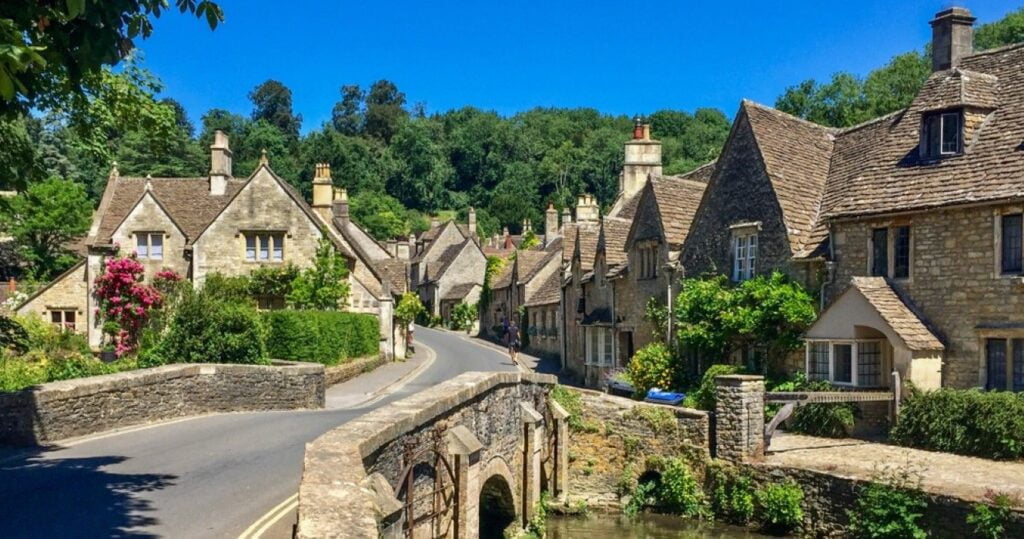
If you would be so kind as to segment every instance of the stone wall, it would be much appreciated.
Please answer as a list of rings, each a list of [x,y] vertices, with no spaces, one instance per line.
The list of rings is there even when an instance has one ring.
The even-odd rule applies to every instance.
[[[615,508],[619,505],[618,488],[623,479],[633,481],[648,470],[661,457],[682,457],[693,463],[703,463],[709,456],[710,418],[707,412],[682,408],[648,404],[589,390],[576,390],[581,398],[582,414],[569,436],[569,497],[573,500],[585,500],[589,507]]]
[[[892,281],[893,288],[910,301],[946,345],[941,384],[948,387],[965,388],[984,385],[984,337],[989,336],[1024,338],[1024,286],[1019,285],[1019,278],[1002,277],[997,270],[997,235],[996,218],[1001,211],[1015,208],[975,207],[928,212],[899,219],[883,219],[835,224],[833,230],[836,277],[830,296],[834,298],[848,286],[852,276],[868,275],[871,229],[879,227],[909,225],[911,229],[911,278]]]
[[[560,459],[550,453],[557,443],[548,444],[546,433],[559,432],[560,410],[548,401],[547,395],[556,380],[553,376],[531,374],[473,372],[459,377],[367,414],[329,432],[307,446],[303,476],[299,492],[298,537],[333,537],[371,538],[396,536],[402,525],[405,472],[411,469],[415,493],[432,492],[438,479],[453,503],[439,520],[417,524],[416,536],[476,537],[480,486],[496,475],[507,483],[518,517],[526,518],[538,498],[541,485],[549,486],[557,472],[549,467]],[[430,509],[430,496],[425,501],[416,497],[415,513],[422,516]],[[459,486],[455,487],[438,458],[445,457]]]
[[[386,361],[382,354],[353,359],[351,361],[338,365],[325,367],[325,386],[328,387],[347,381],[363,373],[371,371],[382,365]]]
[[[803,529],[804,535],[816,537],[845,537],[849,522],[847,511],[855,507],[860,490],[867,483],[862,480],[809,470],[760,464],[745,465],[757,484],[778,483],[789,480],[794,481],[802,488],[804,494],[803,509],[805,515]],[[975,536],[973,527],[966,522],[967,515],[971,512],[973,503],[962,499],[925,493],[928,505],[918,522],[930,532],[930,537],[956,539]],[[1012,513],[1004,537],[1024,537],[1024,512],[1017,511]]]
[[[740,463],[763,456],[765,448],[764,434],[765,387],[763,377],[750,375],[728,375],[716,377],[715,436],[715,457],[734,463]]]
[[[54,382],[12,393],[0,394],[0,444],[33,445],[166,419],[218,412],[306,409],[322,408],[325,402],[323,365],[304,363],[279,362],[273,366],[190,364],[173,365],[101,376]]]
[[[562,341],[560,337],[562,325],[560,311],[560,303],[528,306],[526,310],[529,323],[527,330],[529,334],[528,345],[525,350],[529,354],[541,357],[561,357],[562,351]]]
[[[151,194],[147,194],[141,199],[110,237],[113,244],[122,246],[122,251],[130,253],[137,250],[137,233],[163,233],[163,253],[161,258],[155,259],[149,257],[137,259],[145,268],[147,277],[151,279],[156,273],[164,269],[170,269],[183,276],[187,275],[189,268],[189,262],[184,256],[186,241],[185,235],[157,202]]]
[[[87,328],[88,310],[87,302],[88,296],[88,289],[85,263],[80,263],[56,279],[46,288],[39,292],[18,308],[16,312],[20,315],[36,314],[42,317],[47,322],[51,321],[50,314],[51,309],[74,309],[76,314],[76,332],[85,333]]]

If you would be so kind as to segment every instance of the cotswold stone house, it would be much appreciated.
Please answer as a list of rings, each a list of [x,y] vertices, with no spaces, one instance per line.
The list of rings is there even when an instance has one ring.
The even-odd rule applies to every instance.
[[[411,260],[411,284],[429,313],[449,321],[452,307],[461,302],[476,304],[479,299],[486,269],[486,258],[477,238],[475,209],[469,208],[468,225],[460,225],[451,220],[441,224],[434,221],[430,229],[424,232],[416,239],[414,255]]]
[[[133,251],[145,267],[147,280],[163,268],[175,271],[201,287],[210,274],[245,275],[257,267],[293,264],[300,268],[311,266],[319,239],[324,232],[349,263],[351,291],[349,310],[377,314],[381,319],[382,352],[404,354],[404,346],[394,338],[392,294],[405,290],[405,268],[377,249],[361,229],[347,220],[347,199],[341,190],[335,198],[328,165],[318,165],[313,184],[313,207],[306,203],[292,186],[275,174],[264,154],[256,170],[245,179],[233,177],[232,156],[227,135],[218,130],[211,148],[211,171],[208,177],[188,178],[121,177],[114,167],[86,238],[87,257],[34,295],[18,308],[18,313],[36,313],[53,322],[87,334],[91,345],[98,348],[102,343],[101,322],[98,318],[91,286],[108,258]],[[283,298],[259,298],[260,308],[276,308],[283,305]]]

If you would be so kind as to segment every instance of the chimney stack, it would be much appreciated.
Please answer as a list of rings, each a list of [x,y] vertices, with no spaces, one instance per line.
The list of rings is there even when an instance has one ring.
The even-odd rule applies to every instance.
[[[952,7],[937,13],[931,24],[933,31],[932,44],[933,72],[945,70],[957,67],[962,58],[973,53],[973,24],[976,20],[968,9],[961,7]]]
[[[347,223],[349,219],[349,208],[347,192],[345,188],[334,189],[334,201],[328,206],[334,218],[343,223]],[[326,220],[330,220],[328,215]]]
[[[583,194],[578,197],[576,211],[576,221],[581,224],[588,223],[595,223],[599,220],[600,212],[596,199],[593,195]]]
[[[468,210],[468,231],[470,235],[471,239],[476,238],[477,228],[477,221],[475,209],[471,206]]]
[[[562,218],[561,225],[563,229],[567,225],[572,224],[572,218],[571,213],[568,207],[564,207],[562,211]]]
[[[210,147],[211,153],[211,167],[209,175],[210,195],[225,195],[228,180],[232,178],[232,152],[229,145],[229,138],[227,134],[220,130],[214,131],[214,140]]]
[[[628,198],[639,192],[643,187],[650,175],[658,176],[662,175],[662,147],[660,142],[651,138],[649,123],[638,115],[634,120],[633,138],[625,143],[625,156],[623,170],[620,176],[620,192],[623,197]]]
[[[549,206],[545,213],[545,245],[550,244],[559,234],[558,215],[558,211],[554,208],[553,204],[549,203]]]
[[[334,190],[331,176],[330,165],[327,163],[316,163],[314,175],[312,182],[313,199],[312,208],[328,221],[331,217],[332,211],[332,193],[337,199],[337,194]],[[347,209],[347,193],[345,199],[346,211]]]
[[[409,260],[411,257],[411,252],[414,245],[414,241],[410,235],[410,238],[399,238],[396,244],[395,251],[395,257],[401,260]]]
[[[397,243],[396,239],[388,239],[385,246],[388,253],[393,257],[397,257]]]

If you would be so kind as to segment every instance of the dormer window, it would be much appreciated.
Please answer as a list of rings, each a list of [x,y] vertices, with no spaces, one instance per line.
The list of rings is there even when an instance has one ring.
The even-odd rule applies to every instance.
[[[963,114],[961,110],[954,110],[926,114],[923,119],[921,139],[921,148],[923,157],[930,158],[938,158],[960,154],[963,150],[963,135],[962,122]]]

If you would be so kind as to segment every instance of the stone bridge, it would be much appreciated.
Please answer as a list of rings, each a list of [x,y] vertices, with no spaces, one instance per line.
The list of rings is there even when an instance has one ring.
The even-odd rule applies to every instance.
[[[522,373],[465,373],[447,382],[366,415],[329,432],[307,446],[303,479],[299,490],[298,538],[344,537],[349,538],[407,537],[422,538],[445,537],[502,537],[505,528],[523,528],[531,517],[543,490],[561,498],[567,493],[568,443],[567,413],[548,396],[557,381],[554,376]]]

